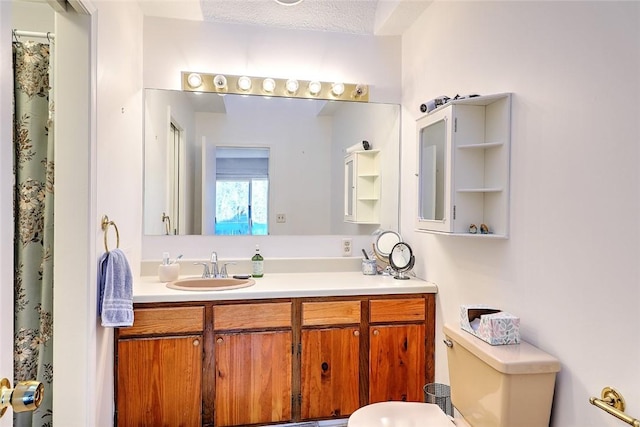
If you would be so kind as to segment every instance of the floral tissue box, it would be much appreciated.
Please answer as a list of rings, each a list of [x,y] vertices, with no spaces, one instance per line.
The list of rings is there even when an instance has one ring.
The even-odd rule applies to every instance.
[[[461,322],[461,328],[492,345],[497,345],[520,344],[520,339],[519,329],[520,321],[519,317],[485,305],[462,305],[460,310]]]

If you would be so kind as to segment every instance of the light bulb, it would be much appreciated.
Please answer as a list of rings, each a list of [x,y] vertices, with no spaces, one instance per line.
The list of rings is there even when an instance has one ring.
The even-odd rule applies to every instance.
[[[274,91],[276,84],[275,80],[271,78],[267,78],[263,80],[262,84],[262,88],[264,92],[271,93]]]
[[[248,76],[243,76],[238,79],[238,88],[244,91],[248,91],[251,87],[252,85],[251,80]]]
[[[200,74],[194,73],[190,73],[187,78],[187,82],[190,88],[197,88],[201,86],[202,84],[202,78]]]
[[[367,86],[363,84],[358,84],[355,89],[354,94],[355,97],[358,97],[363,96],[367,94],[368,90]]]
[[[311,81],[308,86],[308,87],[310,94],[315,95],[319,94],[319,93],[321,90],[321,83],[318,81]]]
[[[223,75],[216,75],[214,78],[214,86],[218,89],[223,89],[227,87],[227,80],[225,76]]]
[[[299,88],[299,84],[297,80],[293,79],[288,79],[290,80],[287,80],[285,85],[287,92],[291,94],[295,94],[298,90]]]
[[[340,96],[344,93],[345,89],[345,87],[343,83],[333,83],[332,86],[332,93],[336,96]]]

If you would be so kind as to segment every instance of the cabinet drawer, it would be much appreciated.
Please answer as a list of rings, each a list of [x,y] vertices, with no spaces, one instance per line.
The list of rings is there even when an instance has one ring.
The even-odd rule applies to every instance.
[[[214,330],[237,329],[268,328],[288,327],[292,326],[292,302],[285,302],[283,303],[235,304],[231,305],[214,306]]]
[[[361,305],[360,301],[336,301],[332,302],[306,302],[302,303],[302,326],[328,325],[360,323],[361,315]]]
[[[134,322],[133,327],[119,328],[119,336],[126,336],[148,334],[191,333],[198,333],[204,331],[204,307],[175,307],[171,308],[161,308],[135,309],[134,314]]]
[[[425,321],[425,302],[424,298],[409,298],[407,299],[397,299],[375,300],[370,300],[370,322],[386,322],[409,321]]]

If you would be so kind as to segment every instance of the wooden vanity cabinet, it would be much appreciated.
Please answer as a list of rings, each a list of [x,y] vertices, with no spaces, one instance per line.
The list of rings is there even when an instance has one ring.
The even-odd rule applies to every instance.
[[[136,309],[134,325],[129,328],[118,328],[116,335],[115,387],[117,391],[116,411],[115,415],[116,425],[121,427],[156,426],[174,426],[189,427],[202,425],[202,378],[204,307],[175,307],[144,309]]]
[[[215,383],[214,422],[215,426],[235,426],[282,422],[290,422],[292,418],[292,369],[293,357],[292,302],[287,302],[219,305],[213,307],[215,367]]]
[[[373,403],[385,401],[423,401],[422,389],[427,378],[433,378],[433,346],[432,321],[427,331],[426,313],[432,313],[427,306],[433,304],[433,300],[422,298],[408,298],[404,299],[378,299],[369,301],[369,391],[368,402]],[[431,343],[426,341],[428,332]]]
[[[302,302],[301,361],[301,388],[300,403],[302,420],[332,418],[343,418],[348,416],[360,407],[360,338],[361,304],[360,300],[343,301]]]
[[[358,408],[369,403],[391,400],[423,401],[422,387],[434,378],[435,294],[408,294],[334,297],[318,297],[241,301],[210,301],[199,303],[160,303],[136,304],[134,327],[117,329],[115,346],[116,426],[205,426],[210,427],[251,426],[346,418]]]

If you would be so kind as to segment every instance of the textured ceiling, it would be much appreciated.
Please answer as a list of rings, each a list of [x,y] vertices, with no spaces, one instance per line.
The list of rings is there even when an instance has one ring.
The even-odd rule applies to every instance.
[[[273,0],[201,0],[202,15],[204,20],[210,22],[239,23],[274,27],[360,34],[373,34],[378,0],[303,0],[300,4],[293,6],[282,5]]]
[[[294,29],[311,30],[370,35],[400,35],[427,8],[432,0],[303,0],[300,4],[293,6],[280,5],[273,0],[137,0],[146,16],[226,23],[232,23]]]

